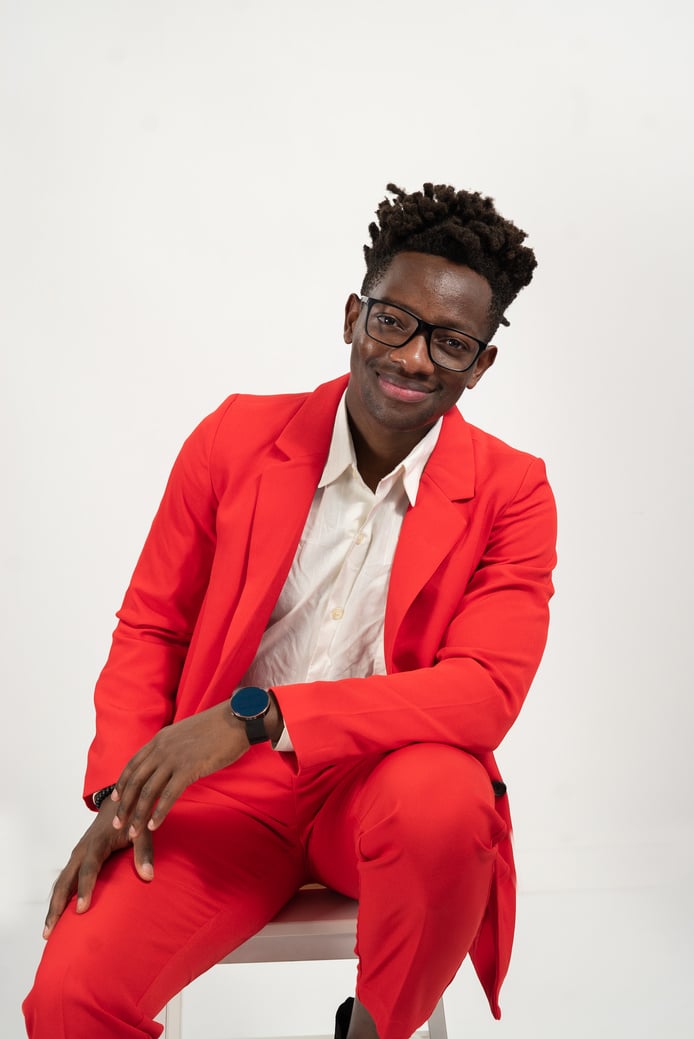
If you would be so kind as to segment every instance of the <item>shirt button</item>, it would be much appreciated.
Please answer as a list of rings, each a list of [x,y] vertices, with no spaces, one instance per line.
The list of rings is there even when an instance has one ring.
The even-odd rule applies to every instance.
[[[343,608],[337,607],[331,611],[331,615],[332,619],[336,620],[340,620],[343,616],[344,612]]]
[[[355,542],[357,545],[361,545],[366,540],[366,536],[364,533],[360,533],[355,537]]]

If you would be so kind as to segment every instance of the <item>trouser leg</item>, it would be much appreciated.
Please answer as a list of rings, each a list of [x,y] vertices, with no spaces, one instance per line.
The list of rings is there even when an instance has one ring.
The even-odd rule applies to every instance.
[[[455,748],[431,744],[419,744],[398,750],[358,770],[334,789],[317,815],[308,840],[309,865],[318,878],[325,883],[359,899],[357,938],[358,967],[357,996],[374,1018],[380,1039],[406,1039],[428,1018],[465,957],[479,927],[487,903],[496,853],[494,847],[506,828],[495,811],[493,793],[487,773],[474,758]]]
[[[89,912],[78,917],[69,905],[47,943],[34,986],[24,1005],[28,1033],[31,1039],[138,1039],[159,1036],[163,1027],[153,1019],[172,996],[269,921],[303,881],[303,856],[297,843],[268,820],[251,816],[247,810],[222,797],[200,800],[183,795],[154,837],[154,880],[147,885],[136,876],[130,849],[112,856],[101,872]]]

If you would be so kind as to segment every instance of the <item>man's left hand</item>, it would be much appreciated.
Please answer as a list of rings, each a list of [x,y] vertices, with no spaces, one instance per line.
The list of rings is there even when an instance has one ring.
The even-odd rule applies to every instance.
[[[128,836],[132,841],[146,827],[153,831],[162,823],[174,803],[187,787],[199,779],[233,763],[250,748],[244,724],[235,718],[227,702],[163,728],[126,765],[111,797],[120,804],[112,822],[115,829],[128,828]]]

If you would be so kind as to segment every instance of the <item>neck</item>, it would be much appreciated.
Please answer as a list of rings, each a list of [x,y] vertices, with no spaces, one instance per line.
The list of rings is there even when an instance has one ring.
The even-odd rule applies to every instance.
[[[428,429],[417,430],[405,435],[398,433],[397,442],[388,442],[387,437],[376,443],[366,438],[354,422],[348,410],[348,420],[356,457],[357,467],[362,478],[367,486],[374,492],[381,479],[397,467],[416,445],[427,433]]]

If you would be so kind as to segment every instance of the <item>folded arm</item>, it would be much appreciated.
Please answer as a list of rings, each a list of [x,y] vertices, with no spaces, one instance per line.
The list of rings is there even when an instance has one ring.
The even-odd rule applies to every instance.
[[[381,752],[414,742],[429,741],[450,743],[477,754],[495,750],[517,717],[542,656],[547,636],[556,536],[555,504],[540,460],[534,460],[511,501],[495,516],[482,557],[464,588],[457,589],[458,598],[442,636],[430,622],[430,602],[414,602],[395,648],[389,675],[273,687],[301,769],[348,757]]]

